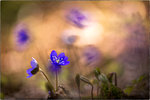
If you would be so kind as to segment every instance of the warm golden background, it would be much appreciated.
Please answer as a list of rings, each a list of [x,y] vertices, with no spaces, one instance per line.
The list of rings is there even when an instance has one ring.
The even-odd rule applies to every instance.
[[[44,82],[47,82],[39,73],[29,79],[26,78],[27,75],[26,70],[31,67],[30,62],[33,57],[38,61],[42,68],[42,69],[46,71],[49,78],[55,84],[55,79],[53,75],[47,70],[47,64],[51,51],[55,50],[59,53],[63,52],[69,57],[70,65],[63,67],[62,71],[59,76],[60,84],[63,84],[71,90],[75,97],[77,96],[76,87],[74,80],[76,73],[79,73],[83,75],[88,75],[95,67],[99,67],[103,73],[116,72],[118,76],[118,86],[122,89],[131,84],[131,81],[135,79],[144,74],[149,75],[149,58],[148,54],[149,32],[149,2],[135,1],[131,1],[65,1],[60,2],[52,1],[27,1],[1,1],[1,21],[2,25],[1,38],[1,77],[2,89],[1,96],[8,98],[47,98],[47,92],[45,89]],[[71,23],[66,19],[66,15],[71,8],[76,8],[87,15],[88,19],[85,28],[79,28]],[[30,37],[30,39],[26,45],[17,45],[15,39],[15,32],[20,25],[24,25],[28,29],[28,33]],[[82,54],[88,45],[96,47],[100,53],[100,58],[92,64],[86,64],[85,56]],[[66,44],[64,40],[67,34],[70,34],[76,36],[76,41],[71,45]],[[85,94],[89,94],[88,90],[85,86],[85,90]],[[147,92],[143,92],[143,95],[147,95]],[[137,94],[142,92],[138,91]]]

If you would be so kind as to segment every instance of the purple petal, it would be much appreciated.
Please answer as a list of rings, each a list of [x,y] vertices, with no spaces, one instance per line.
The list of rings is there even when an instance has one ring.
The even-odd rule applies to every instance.
[[[27,70],[27,72],[29,76],[26,77],[29,78],[32,76],[31,70],[32,72],[33,68],[31,68]]]
[[[65,65],[68,65],[70,62],[71,61],[67,61],[66,60]]]
[[[36,68],[37,66],[37,62],[32,56],[33,61],[32,59],[31,64],[32,68]]]
[[[30,74],[33,69],[34,68],[31,68],[27,70],[27,73]]]
[[[71,62],[67,61],[66,62],[64,61],[63,61],[59,64],[63,66],[70,64],[69,63]]]
[[[64,65],[65,63],[65,61],[61,61],[60,60],[59,65]]]
[[[26,77],[28,78],[33,77],[31,76],[33,75],[29,75],[29,76]]]
[[[66,61],[67,63],[68,57],[66,56],[61,58],[60,59],[59,65],[65,65]]]
[[[52,62],[56,63],[57,58],[57,54],[55,50],[53,50],[50,55],[50,57],[52,61]]]
[[[55,50],[54,49],[51,53],[51,56],[57,56],[57,54]]]
[[[64,61],[67,61],[68,59],[67,55],[66,57],[65,55]]]
[[[60,61],[64,60],[65,55],[66,54],[62,53],[60,54],[59,54],[58,58]]]

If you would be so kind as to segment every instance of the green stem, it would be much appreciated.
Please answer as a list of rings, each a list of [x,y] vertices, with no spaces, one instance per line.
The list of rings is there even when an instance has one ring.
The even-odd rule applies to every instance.
[[[40,67],[39,70],[41,72],[48,82],[51,88],[54,90],[54,89],[50,81],[46,75]],[[51,92],[52,92],[52,91],[51,90]]]
[[[80,80],[81,80],[86,83],[90,85],[91,85],[92,89],[91,90],[91,94],[92,100],[93,100],[93,88],[94,88],[91,82],[86,78],[82,76],[80,76]]]
[[[78,89],[79,93],[79,97],[81,100],[80,89]]]
[[[91,90],[91,94],[92,100],[93,100],[93,85],[91,85],[92,89]]]
[[[118,74],[114,73],[115,77],[115,86],[117,86],[117,75]]]
[[[56,92],[58,89],[58,74],[56,70]]]
[[[100,87],[99,89],[99,83],[97,83],[97,98],[99,95],[99,91]]]

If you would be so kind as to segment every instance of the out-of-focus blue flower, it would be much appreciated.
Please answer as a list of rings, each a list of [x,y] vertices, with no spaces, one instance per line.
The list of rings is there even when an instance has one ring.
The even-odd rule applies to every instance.
[[[65,44],[70,45],[74,44],[77,39],[77,36],[72,34],[66,34],[68,33],[62,35],[62,39]]]
[[[96,66],[99,62],[101,57],[101,53],[100,52],[96,47],[92,45],[90,45],[86,46],[83,50],[83,56],[87,65],[92,66]]]
[[[31,64],[32,68],[29,68],[27,71],[27,72],[29,76],[26,77],[29,78],[35,74],[39,71],[39,66],[36,60],[32,57],[33,61],[32,59]]]
[[[81,28],[85,27],[84,23],[87,19],[87,18],[83,12],[79,11],[79,9],[71,9],[67,16],[67,19],[75,25],[80,28]]]
[[[52,68],[50,68],[52,72],[59,72],[61,70],[61,66],[64,66],[69,64],[71,62],[67,61],[68,59],[67,55],[66,57],[64,53],[62,53],[57,56],[57,54],[55,50],[53,50],[50,55],[51,62],[51,66],[50,67]]]
[[[14,38],[15,42],[14,40],[16,47],[17,45],[16,49],[21,50],[27,49],[26,48],[30,42],[31,38],[29,32],[29,31],[26,25],[21,23],[22,24],[18,24],[15,29],[14,34]]]
[[[16,28],[15,33],[17,34],[15,35],[17,44],[22,45],[23,45],[27,44],[30,39],[29,34],[27,27],[23,24],[19,24]]]
[[[69,44],[73,44],[75,42],[76,38],[77,37],[73,35],[68,37],[66,42]]]
[[[26,29],[22,29],[18,31],[17,40],[19,44],[25,44],[29,39],[29,35],[27,34],[27,30]]]

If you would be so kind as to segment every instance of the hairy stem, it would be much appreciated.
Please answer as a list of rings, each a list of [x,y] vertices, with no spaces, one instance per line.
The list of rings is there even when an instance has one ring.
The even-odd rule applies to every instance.
[[[58,89],[58,74],[56,70],[56,92]]]
[[[40,67],[39,70],[41,72],[48,82],[51,88],[54,90],[52,85],[50,81],[46,75]],[[52,91],[51,90],[51,92],[52,92]]]

